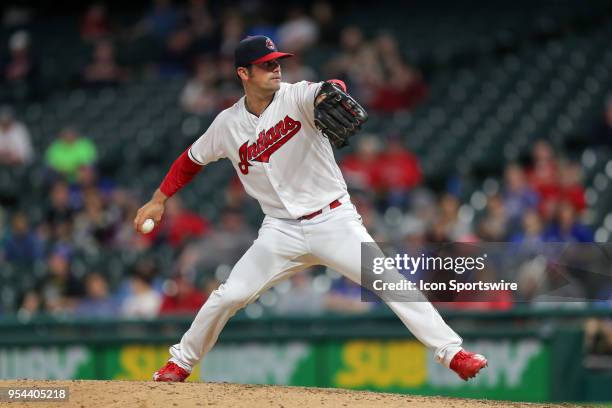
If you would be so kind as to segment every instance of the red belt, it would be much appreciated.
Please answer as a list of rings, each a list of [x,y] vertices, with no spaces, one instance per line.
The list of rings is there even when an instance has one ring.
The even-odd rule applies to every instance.
[[[310,214],[308,214],[298,218],[298,220],[309,220],[323,213],[323,209],[319,210],[314,212]],[[342,204],[338,199],[336,199],[329,204],[329,209],[334,209],[338,207]]]

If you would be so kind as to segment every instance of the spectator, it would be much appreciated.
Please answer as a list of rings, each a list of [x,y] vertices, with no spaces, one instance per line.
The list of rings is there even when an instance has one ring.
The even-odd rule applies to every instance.
[[[45,220],[52,227],[61,223],[71,223],[75,212],[74,206],[71,201],[69,185],[65,182],[61,180],[56,182],[52,185],[49,197],[50,197],[50,204],[47,210]]]
[[[242,213],[232,209],[226,208],[221,214],[219,227],[206,237],[186,247],[179,257],[178,264],[178,269],[181,274],[188,274],[192,272],[197,268],[199,270],[210,271],[215,269],[220,265],[234,265],[252,244],[256,236],[252,230],[246,225]]]
[[[358,27],[354,26],[348,26],[342,30],[340,38],[341,50],[339,54],[328,62],[325,68],[327,78],[336,78],[344,80],[347,84],[351,95],[355,96],[358,100],[363,101],[369,97],[365,88],[368,72],[373,69],[375,58],[373,51],[365,42],[362,30]]]
[[[511,239],[512,242],[525,244],[524,247],[539,248],[544,239],[543,231],[544,229],[543,222],[538,212],[534,210],[529,209],[523,214],[522,223],[522,231],[516,233]]]
[[[133,219],[139,207],[139,205],[134,196],[129,191],[121,189],[115,189],[111,197],[112,205],[118,216],[118,224],[114,232],[112,243],[113,248],[127,249],[136,252],[146,249],[148,244],[141,239],[141,234],[137,233],[133,226]]]
[[[74,312],[76,317],[91,318],[106,318],[115,317],[118,311],[118,304],[109,293],[107,280],[101,275],[95,272],[89,274],[85,279],[86,296],[77,302]]]
[[[513,163],[507,166],[505,170],[505,181],[503,197],[505,209],[510,223],[514,223],[519,222],[526,210],[537,208],[539,198],[537,194],[527,182],[526,176],[522,167],[517,164]]]
[[[185,209],[180,197],[176,196],[167,202],[164,217],[152,232],[142,238],[151,244],[154,243],[166,242],[173,247],[178,248],[190,240],[204,237],[209,232],[210,228],[209,222],[198,214]]]
[[[60,137],[50,145],[45,154],[45,161],[49,167],[61,175],[67,177],[70,182],[75,182],[77,177],[78,171],[81,166],[88,166],[93,165],[97,157],[97,151],[93,142],[85,137],[81,137],[75,129],[67,126],[60,134]]]
[[[503,199],[498,195],[492,195],[487,202],[487,212],[484,219],[479,223],[479,236],[482,240],[496,242],[501,242],[506,239],[508,232],[508,224],[509,224]]]
[[[380,242],[387,241],[389,237],[389,234],[380,214],[376,210],[370,199],[363,194],[353,194],[351,198],[352,203],[353,203],[362,219],[363,224],[376,242]]]
[[[5,244],[5,257],[7,261],[20,264],[31,265],[35,262],[42,259],[43,255],[43,244],[39,236],[30,227],[30,223],[26,214],[22,212],[18,212],[12,218],[11,224],[12,224],[11,232]]]
[[[136,271],[132,276],[130,280],[130,286],[131,292],[124,301],[121,308],[121,313],[123,317],[132,318],[139,318],[150,319],[156,317],[159,311],[161,303],[161,297],[159,293],[152,288],[153,276],[145,270],[141,269]]]
[[[365,101],[373,110],[384,112],[394,112],[400,110],[409,110],[422,101],[428,95],[428,89],[419,71],[405,63],[400,53],[396,39],[388,33],[382,33],[375,40],[373,46],[376,51],[376,68],[368,74],[368,86],[372,88],[370,92],[370,99]]]
[[[209,2],[205,0],[190,0],[189,3],[186,17],[189,28],[194,38],[194,48],[197,54],[204,54],[216,52],[218,43],[217,32],[218,27],[216,21],[212,16],[208,8]]]
[[[575,211],[579,214],[581,214],[587,206],[584,188],[582,184],[582,167],[576,163],[570,162],[565,164],[561,167],[560,174],[560,200],[569,202],[573,206]]]
[[[278,300],[274,307],[274,313],[281,315],[318,315],[323,312],[324,302],[324,295],[314,289],[312,276],[306,271],[295,274],[291,279],[289,289],[285,292],[278,292]]]
[[[108,203],[111,199],[116,187],[114,181],[108,178],[100,177],[94,165],[83,165],[78,168],[75,183],[70,186],[71,202],[74,207],[81,208],[84,202],[84,197],[88,191],[95,190],[99,193],[104,203]]]
[[[425,250],[426,238],[426,233],[427,231],[425,222],[417,217],[409,213],[407,213],[401,223],[399,229],[401,243],[404,253],[411,254],[416,254],[417,252]],[[423,272],[422,267],[414,272],[413,277],[416,278],[420,278]]]
[[[580,223],[576,217],[576,211],[573,205],[570,202],[564,201],[559,204],[557,218],[546,231],[544,237],[546,241],[553,242],[593,242],[593,234],[589,227]]]
[[[166,45],[159,62],[159,75],[163,78],[169,78],[177,76],[185,76],[190,69],[195,57],[192,46],[193,38],[191,32],[187,29],[182,28],[172,32],[166,41]]]
[[[373,135],[368,134],[360,137],[358,141],[356,152],[346,156],[341,160],[340,165],[348,186],[352,189],[358,189],[367,192],[372,190],[377,182],[376,164],[378,155],[380,150],[380,145],[378,139]]]
[[[284,23],[278,28],[279,47],[293,53],[299,53],[311,46],[318,40],[318,28],[314,20],[304,13],[303,9],[299,6],[293,6],[289,11],[288,16]]]
[[[46,233],[44,238],[47,238],[47,252],[52,251],[57,249],[65,252],[66,254],[71,255],[74,251],[74,242],[72,224],[72,219],[64,222],[57,222],[55,225],[49,226],[48,230],[44,225],[40,230]]]
[[[426,241],[433,243],[446,243],[452,240],[449,235],[448,226],[444,219],[438,216],[438,217],[434,219],[428,227],[426,234]]]
[[[132,278],[136,276],[142,277],[159,295],[162,292],[163,282],[157,275],[159,259],[149,253],[144,253],[145,257],[140,258],[131,266],[129,271],[121,282],[117,290],[117,297],[122,306],[128,297],[133,296]],[[138,254],[133,254],[136,256],[142,256],[143,252]]]
[[[0,108],[0,165],[15,166],[22,165],[30,162],[34,156],[29,133],[25,125],[15,120],[13,112],[10,107],[5,106]]]
[[[231,107],[234,104],[240,99],[242,91],[241,85],[236,80],[234,64],[232,59],[226,57],[218,61],[218,66],[219,82],[217,86],[218,93],[220,100],[220,108],[223,109]]]
[[[238,176],[234,175],[231,180],[227,185],[225,189],[225,205],[227,209],[243,213],[249,210],[249,207],[254,204],[253,202],[254,200],[247,195],[243,185]]]
[[[187,112],[197,114],[213,114],[220,110],[219,97],[216,87],[217,75],[217,69],[216,65],[212,59],[202,59],[197,63],[195,76],[188,81],[183,89],[180,98],[180,103],[183,109]]]
[[[362,301],[362,288],[357,284],[349,280],[343,276],[333,281],[330,291],[325,296],[324,304],[327,311],[347,313],[364,313],[373,308],[372,307],[373,303],[366,302]]]
[[[558,208],[561,202],[566,201],[572,204],[576,212],[581,213],[586,207],[586,201],[584,189],[581,182],[582,174],[582,168],[577,163],[567,162],[563,162],[559,163],[554,157],[549,145],[544,142],[538,142],[538,146],[534,147],[534,166],[532,171],[531,182],[541,198],[539,208],[544,218],[547,222],[551,222],[558,211]]]
[[[19,30],[12,34],[9,40],[9,48],[10,54],[8,62],[4,68],[4,79],[11,84],[33,85],[37,75],[37,66],[32,58],[30,54],[30,36],[28,32],[23,30]]]
[[[106,6],[102,3],[93,3],[88,8],[81,21],[80,32],[81,39],[85,41],[98,40],[106,36],[110,30],[110,24],[106,10]]]
[[[119,214],[112,214],[105,205],[99,193],[95,188],[87,191],[84,197],[84,209],[76,215],[74,219],[74,226],[73,235],[76,245],[81,249],[90,253],[96,253],[101,246],[108,245],[112,242],[117,224],[120,221]]]
[[[437,221],[434,224],[434,228],[432,231],[437,240],[443,239],[445,237],[451,241],[463,242],[472,240],[471,226],[469,222],[459,217],[459,200],[454,195],[446,193],[442,196],[439,202],[439,213]]]
[[[83,70],[83,79],[85,83],[90,86],[112,86],[120,83],[127,79],[127,74],[126,70],[119,66],[115,59],[114,48],[111,42],[102,40],[95,45],[92,62]]]
[[[222,57],[229,58],[232,62],[232,68],[233,68],[233,54],[237,45],[244,37],[245,30],[244,23],[239,10],[233,10],[229,9],[225,11],[223,20],[221,38],[219,50]],[[232,69],[234,82],[236,73],[235,69]]]
[[[553,150],[550,144],[543,140],[539,140],[534,145],[532,152],[532,165],[528,172],[528,178],[531,185],[539,195],[540,199],[539,210],[547,223],[554,217],[559,194],[560,194],[559,177],[559,168],[557,159]]]
[[[275,24],[269,21],[268,16],[259,14],[259,15],[250,17],[248,31],[246,32],[246,36],[256,36],[261,35],[265,36],[269,38],[276,44],[278,44],[278,25]]]
[[[187,314],[192,315],[199,310],[206,300],[205,294],[196,289],[193,285],[184,278],[180,277],[167,282],[159,311],[159,315],[168,315]]]
[[[312,15],[318,28],[319,34],[319,39],[318,43],[324,46],[335,46],[338,42],[339,34],[339,30],[337,22],[334,17],[334,11],[332,5],[326,1],[318,1],[312,5]]]
[[[295,83],[303,80],[310,81],[315,81],[316,75],[313,69],[303,64],[301,56],[297,54],[292,58],[287,58],[282,61],[282,73],[283,81],[289,83]]]
[[[172,0],[154,0],[152,9],[142,18],[135,28],[135,33],[137,36],[146,35],[150,35],[158,38],[159,39],[165,39],[178,27],[181,19],[181,14],[179,10],[172,5]]]
[[[376,170],[375,183],[374,187],[380,196],[385,197],[381,200],[383,209],[390,207],[407,207],[409,195],[410,191],[419,185],[422,181],[422,174],[418,160],[415,156],[404,147],[399,136],[393,135],[388,140],[387,147],[377,158],[374,166]]]
[[[438,215],[437,203],[438,199],[432,190],[431,190],[424,185],[411,192],[410,208],[408,214],[414,216],[426,225],[432,224]]]
[[[39,293],[33,290],[29,290],[24,294],[22,299],[21,304],[17,312],[17,316],[20,321],[25,321],[29,320],[41,312],[41,306],[42,302]]]
[[[46,311],[52,313],[61,313],[72,310],[77,300],[84,295],[84,289],[82,283],[72,274],[69,254],[66,249],[56,249],[50,255],[47,262],[48,274],[43,284],[42,294],[44,301]]]

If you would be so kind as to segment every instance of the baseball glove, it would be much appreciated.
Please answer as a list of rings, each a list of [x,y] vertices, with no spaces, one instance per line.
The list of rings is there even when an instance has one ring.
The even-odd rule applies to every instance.
[[[364,108],[352,97],[341,89],[336,83],[324,82],[321,87],[318,94],[315,99],[315,124],[337,149],[341,148],[349,144],[349,138],[359,131],[362,124],[368,119],[368,115]]]

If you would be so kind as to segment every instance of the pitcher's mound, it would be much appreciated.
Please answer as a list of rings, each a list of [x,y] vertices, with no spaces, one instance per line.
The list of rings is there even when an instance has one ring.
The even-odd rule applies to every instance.
[[[69,400],[65,402],[20,402],[9,406],[39,408],[47,407],[94,408],[148,408],[159,407],[163,408],[222,407],[267,407],[302,408],[325,407],[371,408],[420,407],[434,408],[491,407],[552,407],[557,405],[547,404],[543,405],[496,401],[457,399],[438,397],[429,397],[334,389],[218,383],[161,383],[138,381],[87,381],[83,380],[63,381],[33,380],[0,380],[0,387],[33,387],[43,389],[58,387],[69,387]],[[0,401],[0,406],[4,406],[5,402]]]

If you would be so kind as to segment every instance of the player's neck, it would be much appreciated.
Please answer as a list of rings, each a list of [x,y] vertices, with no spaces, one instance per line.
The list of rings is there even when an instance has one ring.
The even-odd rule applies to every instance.
[[[269,91],[265,92],[265,93],[250,89],[245,89],[245,105],[248,111],[254,115],[258,117],[262,114],[272,101],[274,97],[275,93],[269,93]]]

